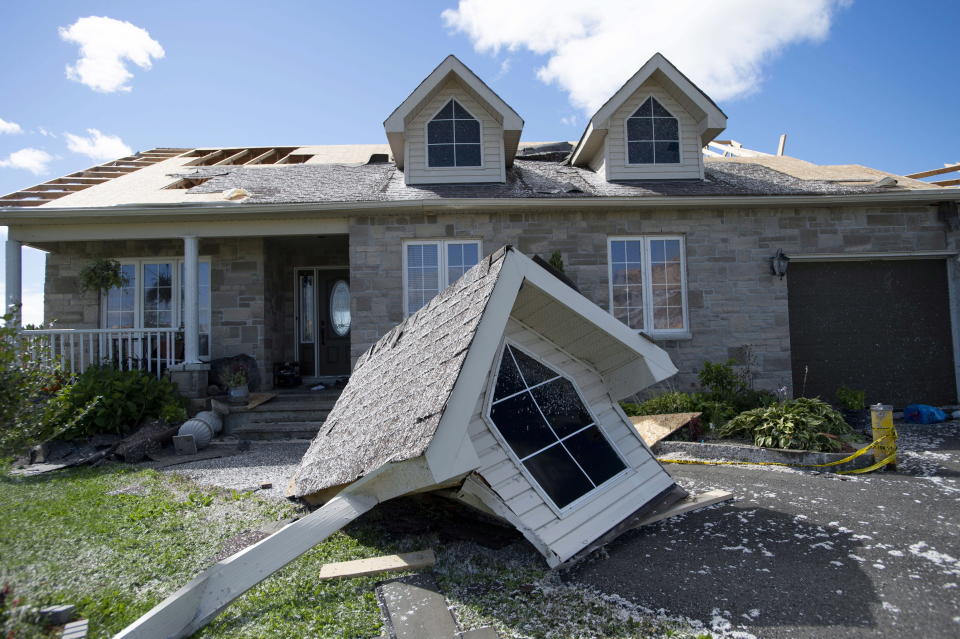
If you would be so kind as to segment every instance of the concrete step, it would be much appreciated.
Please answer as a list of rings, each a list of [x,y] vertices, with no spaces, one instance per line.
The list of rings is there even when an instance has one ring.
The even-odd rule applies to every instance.
[[[259,440],[303,439],[312,440],[323,425],[322,421],[312,422],[304,421],[302,422],[266,422],[241,425],[230,432],[231,435],[240,439]]]
[[[233,413],[224,416],[224,427],[228,432],[244,426],[253,425],[263,425],[275,423],[308,422],[315,422],[322,423],[330,413],[329,409],[307,409],[305,410],[289,410],[265,412],[253,412]]]

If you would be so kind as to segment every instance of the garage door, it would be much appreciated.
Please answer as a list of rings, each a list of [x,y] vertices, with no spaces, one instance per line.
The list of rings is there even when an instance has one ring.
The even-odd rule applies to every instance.
[[[787,276],[794,394],[816,395],[833,402],[836,389],[842,385],[866,391],[868,403],[891,403],[898,407],[915,402],[937,405],[956,403],[956,392],[946,270],[944,259],[918,260],[834,262],[793,262]]]

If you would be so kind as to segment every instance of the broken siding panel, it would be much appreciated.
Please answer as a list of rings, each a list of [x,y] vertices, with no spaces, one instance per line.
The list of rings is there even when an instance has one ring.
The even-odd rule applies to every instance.
[[[672,95],[655,82],[647,80],[611,117],[605,142],[606,176],[610,180],[645,179],[701,179],[703,175],[703,163],[701,147],[696,120],[674,99]],[[678,120],[680,131],[680,164],[627,165],[626,153],[625,122],[647,98],[652,95]]]
[[[656,496],[674,485],[673,481],[666,473],[662,472],[653,477],[643,485],[637,488],[625,498],[616,503],[611,503],[605,511],[598,513],[590,526],[582,526],[569,531],[566,535],[546,545],[564,561],[573,556],[587,545],[593,542],[633,513],[640,509]],[[539,530],[534,532],[539,535]]]
[[[581,528],[592,529],[597,537],[611,528],[633,510],[625,507],[635,493],[641,504],[651,497],[643,495],[640,489],[649,481],[655,479],[660,469],[658,464],[652,460],[635,469],[632,473],[618,480],[611,481],[609,486],[605,486],[604,490],[562,519],[556,518],[536,529],[537,534],[549,545]],[[612,507],[615,512],[608,512]],[[579,531],[578,535],[585,534]]]
[[[405,128],[406,151],[405,176],[407,184],[420,184],[450,182],[505,182],[505,172],[502,125],[476,100],[458,80],[448,80],[419,110]],[[426,125],[433,117],[451,98],[455,99],[481,123],[482,167],[456,167],[432,168],[427,166]]]

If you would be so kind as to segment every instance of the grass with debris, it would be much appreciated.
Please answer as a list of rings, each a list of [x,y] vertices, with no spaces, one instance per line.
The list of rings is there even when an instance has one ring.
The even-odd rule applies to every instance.
[[[250,494],[202,487],[182,477],[119,466],[68,470],[30,478],[0,477],[0,578],[32,605],[75,604],[80,615],[91,620],[91,637],[107,637],[117,632],[211,564],[246,533],[296,513],[296,506]],[[317,579],[321,564],[433,547],[438,552],[437,578],[465,629],[494,624],[502,638],[580,638],[701,637],[705,629],[694,621],[664,618],[615,597],[563,582],[524,541],[516,541],[496,551],[450,536],[450,522],[417,500],[381,505],[248,592],[196,636],[206,637],[256,638],[282,636],[361,638],[380,636],[381,627],[373,589],[382,576],[321,581]]]

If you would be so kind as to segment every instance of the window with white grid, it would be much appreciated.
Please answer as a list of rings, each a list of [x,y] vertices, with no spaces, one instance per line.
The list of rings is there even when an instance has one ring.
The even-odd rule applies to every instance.
[[[689,331],[686,301],[685,256],[683,237],[677,236],[636,236],[610,238],[608,248],[609,279],[610,285],[610,312],[629,327],[654,335],[685,333]]]

